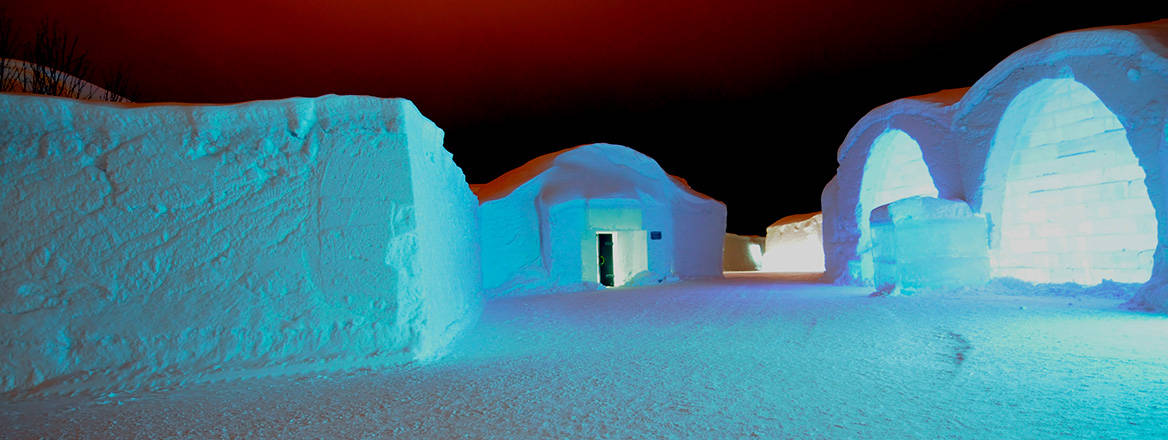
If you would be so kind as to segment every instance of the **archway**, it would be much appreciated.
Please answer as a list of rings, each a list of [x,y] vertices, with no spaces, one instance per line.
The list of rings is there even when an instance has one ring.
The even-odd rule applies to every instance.
[[[874,140],[863,168],[858,208],[860,237],[858,248],[861,266],[861,274],[864,280],[869,283],[873,280],[874,270],[871,248],[871,233],[869,225],[869,215],[873,209],[895,201],[914,196],[937,197],[938,190],[924,160],[920,146],[910,135],[900,129],[887,129]]]
[[[987,179],[1002,179],[1000,186],[987,181],[987,186],[1002,188],[1000,209],[994,209],[990,217],[996,230],[991,245],[991,263],[995,277],[1007,276],[1033,282],[1073,282],[1081,284],[1096,284],[1105,279],[1123,282],[1146,282],[1151,274],[1153,252],[1157,242],[1155,214],[1144,182],[1145,174],[1132,150],[1123,124],[1090,89],[1072,78],[1042,80],[1025,89],[1012,100],[1003,114],[991,145]]]

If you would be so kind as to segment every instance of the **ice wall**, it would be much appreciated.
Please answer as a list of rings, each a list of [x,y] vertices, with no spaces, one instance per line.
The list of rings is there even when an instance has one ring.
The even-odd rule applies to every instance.
[[[216,106],[174,105],[123,106],[25,95],[0,95],[0,140],[3,144],[0,185],[0,340],[4,347],[0,373],[0,389],[13,395],[155,387],[244,376],[291,373],[400,363],[433,356],[476,315],[480,286],[477,247],[465,237],[477,237],[476,203],[462,174],[441,145],[442,132],[407,100],[328,96]]]
[[[1041,80],[1019,93],[1007,107],[994,138],[994,148],[1008,151],[1011,156],[1004,177],[999,220],[995,235],[995,275],[1012,277],[1031,282],[1071,282],[1090,285],[1107,280],[1131,283],[1147,282],[1151,274],[1153,252],[1157,242],[1155,213],[1145,183],[1145,174],[1132,150],[1123,125],[1089,89],[1071,78]]]

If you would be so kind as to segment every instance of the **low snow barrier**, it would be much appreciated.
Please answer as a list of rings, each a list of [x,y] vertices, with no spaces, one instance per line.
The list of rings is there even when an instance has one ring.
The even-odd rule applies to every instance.
[[[462,173],[442,146],[442,132],[407,100],[331,96],[225,105],[123,105],[9,94],[0,96],[0,205],[0,360],[0,390],[11,395],[130,389],[262,374],[278,374],[405,362],[434,356],[477,315],[481,284],[477,243],[477,202]]]
[[[917,196],[904,199],[878,207],[872,211],[870,223],[873,231],[874,270],[876,287],[884,293],[911,293],[922,288],[943,288],[978,286],[989,280],[989,261],[985,236],[986,218],[973,214],[965,202]]]

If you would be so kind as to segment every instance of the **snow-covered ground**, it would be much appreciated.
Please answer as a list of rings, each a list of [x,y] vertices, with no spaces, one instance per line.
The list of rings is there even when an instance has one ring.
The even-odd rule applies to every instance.
[[[167,437],[393,438],[993,438],[1168,438],[1168,317],[1123,310],[1118,299],[1065,296],[1001,296],[971,291],[904,297],[868,297],[869,289],[816,284],[808,278],[781,280],[753,273],[724,280],[582,293],[509,298],[488,303],[483,319],[453,347],[451,355],[437,362],[383,370],[308,377],[281,377],[206,384],[164,392],[95,397],[61,397],[0,404],[0,437],[162,438]]]

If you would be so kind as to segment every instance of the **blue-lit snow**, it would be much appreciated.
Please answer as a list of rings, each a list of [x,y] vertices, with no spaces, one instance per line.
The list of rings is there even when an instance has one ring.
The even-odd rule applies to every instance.
[[[1123,124],[1088,87],[1072,79],[1042,79],[1023,90],[1011,100],[995,133],[993,146],[987,173],[989,183],[1004,186],[1000,205],[988,207],[989,218],[999,218],[995,236],[994,271],[996,276],[1007,276],[1037,282],[1074,282],[1082,284],[1096,284],[1105,279],[1144,283],[1152,274],[1153,252],[1157,244],[1156,216],[1145,182],[1145,172],[1134,153]]]
[[[83,436],[90,438],[230,437],[303,438],[923,438],[1020,439],[1059,438],[1167,438],[1168,427],[1168,317],[1122,310],[1119,299],[1094,296],[1050,296],[1067,290],[1049,286],[1031,291],[1049,296],[1005,296],[986,292],[1027,293],[1027,284],[994,283],[988,288],[946,294],[869,298],[870,289],[761,278],[752,277],[651,287],[503,299],[488,303],[482,321],[453,347],[450,356],[431,364],[327,376],[271,378],[197,385],[174,391],[111,396],[59,398],[0,404],[0,437]]]

